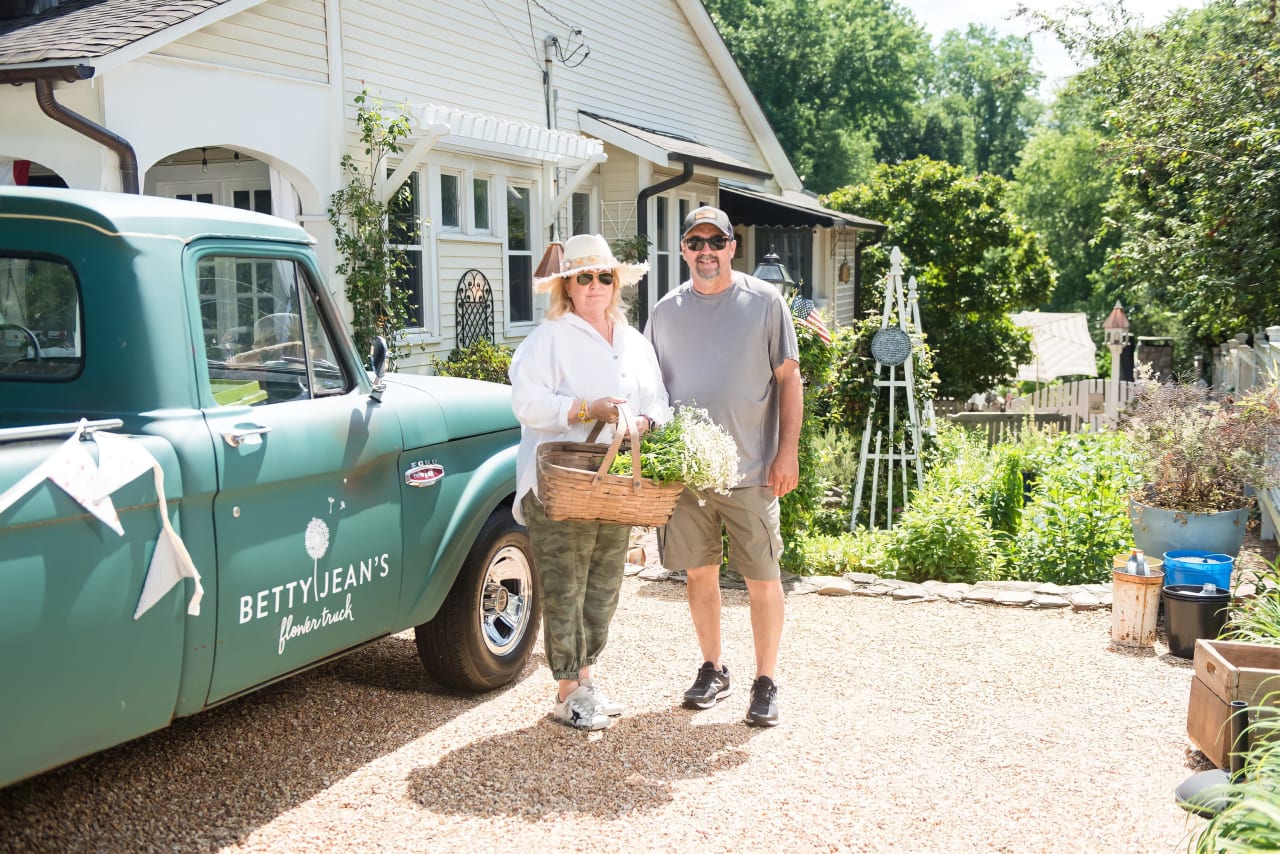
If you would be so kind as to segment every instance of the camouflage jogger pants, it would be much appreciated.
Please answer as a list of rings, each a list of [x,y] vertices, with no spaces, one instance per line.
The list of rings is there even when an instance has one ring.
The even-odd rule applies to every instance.
[[[577,679],[581,668],[595,664],[607,641],[609,626],[617,606],[631,526],[570,521],[553,521],[546,518],[541,503],[530,490],[522,499],[521,507],[530,536],[536,568],[541,581],[545,657],[556,680]]]

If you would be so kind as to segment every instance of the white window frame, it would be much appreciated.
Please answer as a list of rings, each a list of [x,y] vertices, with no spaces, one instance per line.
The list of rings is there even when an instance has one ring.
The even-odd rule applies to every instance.
[[[536,179],[516,176],[503,176],[495,181],[500,191],[503,202],[500,206],[503,267],[503,293],[502,322],[508,336],[521,337],[528,334],[545,315],[545,301],[539,300],[532,290],[532,274],[530,278],[530,294],[532,305],[532,316],[530,320],[512,321],[511,316],[511,258],[515,255],[529,255],[531,274],[539,259],[542,246],[543,225],[541,221],[541,182]],[[510,245],[510,226],[508,216],[507,192],[509,187],[520,187],[528,190],[529,206],[528,218],[529,250],[512,251]]]

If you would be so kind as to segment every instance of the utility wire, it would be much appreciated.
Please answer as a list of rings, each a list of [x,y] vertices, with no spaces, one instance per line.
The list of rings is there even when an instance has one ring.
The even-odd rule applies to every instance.
[[[527,51],[521,41],[515,36],[498,15],[489,5],[488,0],[481,0],[481,1],[490,14],[500,25],[511,39],[531,61],[535,68],[541,69],[541,64],[537,58],[536,51],[532,52]]]

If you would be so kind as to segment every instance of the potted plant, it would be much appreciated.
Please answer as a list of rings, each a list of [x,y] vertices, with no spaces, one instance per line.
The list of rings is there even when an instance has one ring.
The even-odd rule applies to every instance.
[[[1210,389],[1201,385],[1141,380],[1138,394],[1131,403],[1126,425],[1144,482],[1130,497],[1130,515],[1136,546],[1156,556],[1173,549],[1197,549],[1237,556],[1253,501],[1246,487],[1271,488],[1280,485],[1280,388],[1274,380],[1240,398],[1215,397]]]

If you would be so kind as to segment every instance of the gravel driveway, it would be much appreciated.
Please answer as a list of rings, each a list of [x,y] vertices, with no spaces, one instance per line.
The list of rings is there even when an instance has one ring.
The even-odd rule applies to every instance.
[[[0,791],[0,851],[280,851],[669,850],[755,848],[760,850],[1162,852],[1180,849],[1200,824],[1173,804],[1173,788],[1203,763],[1184,735],[1191,665],[1168,655],[1162,643],[1146,654],[1109,650],[1109,612],[1036,611],[935,601],[910,604],[856,597],[790,596],[779,676],[782,725],[769,731],[743,725],[752,657],[745,593],[725,591],[726,658],[740,679],[736,693],[713,710],[694,714],[677,705],[698,664],[681,584],[628,578],[600,677],[630,711],[610,730],[587,735],[548,720],[552,689],[539,652],[514,686],[479,698],[447,694],[425,677],[407,633],[150,736]]]

